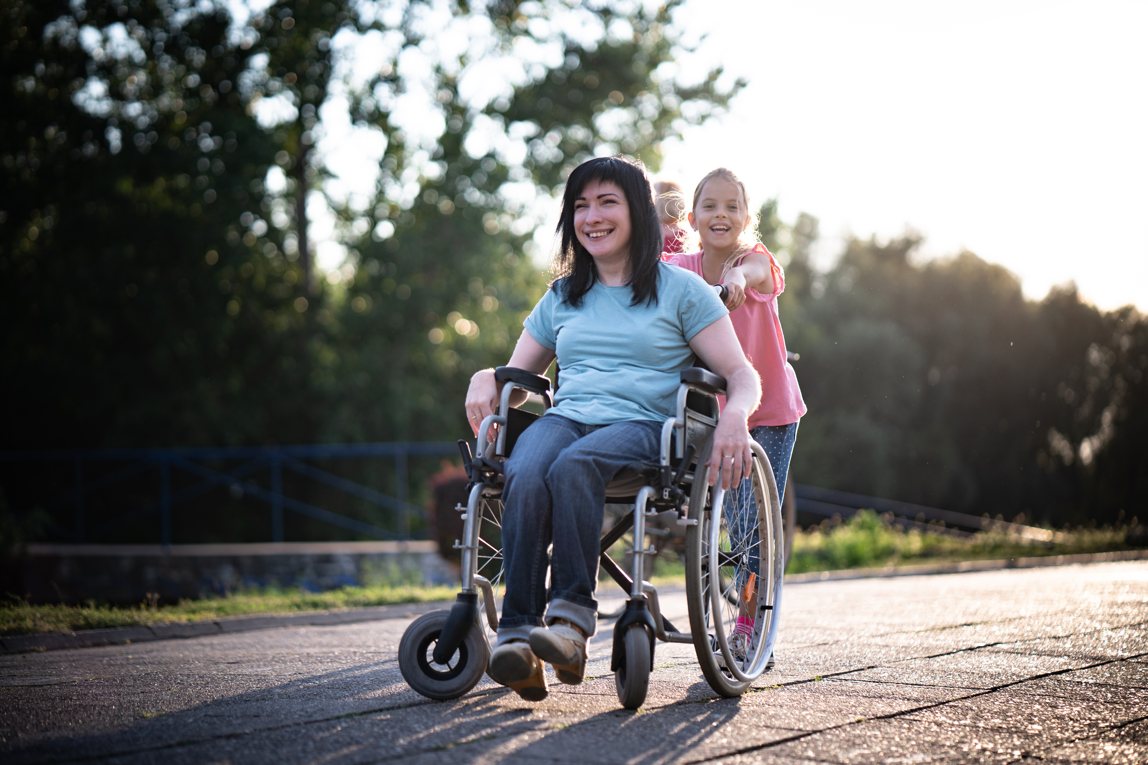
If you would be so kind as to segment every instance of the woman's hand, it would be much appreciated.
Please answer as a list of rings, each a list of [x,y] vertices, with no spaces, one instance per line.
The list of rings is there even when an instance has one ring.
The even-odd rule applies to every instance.
[[[487,368],[477,372],[472,376],[466,397],[465,408],[469,423],[476,436],[485,417],[499,411],[501,389],[495,378],[494,368]],[[507,365],[539,374],[543,374],[554,358],[554,352],[539,343],[526,331],[521,333]],[[527,396],[526,392],[520,389],[515,391],[509,403],[512,407],[519,405]],[[487,435],[493,439],[497,431],[493,427]]]
[[[488,368],[478,371],[472,376],[466,396],[465,407],[468,420],[474,434],[477,435],[480,426],[484,418],[498,409],[498,389],[493,369]]]
[[[717,485],[718,481],[727,490],[739,485],[742,480],[750,476],[752,468],[752,442],[747,425],[747,415],[737,410],[732,410],[727,406],[721,413],[713,437],[712,449],[708,463],[708,481],[710,485]]]

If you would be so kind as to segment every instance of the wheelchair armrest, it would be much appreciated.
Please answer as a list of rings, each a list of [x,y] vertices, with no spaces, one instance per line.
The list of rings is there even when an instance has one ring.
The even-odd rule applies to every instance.
[[[530,411],[518,408],[525,401],[513,402],[515,390],[540,398],[544,410],[554,405],[550,391],[551,382],[547,377],[519,368],[500,366],[495,369],[495,380],[502,386],[498,413],[502,419],[502,426],[499,430],[495,442],[494,454],[499,457],[508,457],[518,436],[538,415]]]
[[[531,392],[541,395],[550,391],[551,381],[543,375],[538,375],[523,369],[505,366],[495,368],[495,380],[500,383],[510,382]]]
[[[691,367],[681,371],[680,382],[712,394],[724,393],[726,389],[726,380],[721,376],[701,367]]]

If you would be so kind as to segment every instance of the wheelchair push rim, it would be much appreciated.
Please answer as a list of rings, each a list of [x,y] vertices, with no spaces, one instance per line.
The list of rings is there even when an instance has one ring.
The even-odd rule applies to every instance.
[[[690,495],[686,577],[691,631],[699,663],[710,686],[724,696],[739,696],[766,671],[776,640],[784,561],[784,538],[780,503],[767,457],[757,444],[753,445],[754,463],[750,477],[737,492],[707,485],[705,459],[699,461]],[[752,617],[753,627],[744,656],[735,653],[733,642],[739,615]],[[757,558],[757,572],[750,571],[752,558]]]

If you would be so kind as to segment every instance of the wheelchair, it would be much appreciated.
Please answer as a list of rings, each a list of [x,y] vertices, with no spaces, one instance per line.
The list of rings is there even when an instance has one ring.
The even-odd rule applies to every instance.
[[[681,372],[675,415],[663,422],[659,463],[643,470],[625,472],[608,485],[606,502],[633,508],[602,533],[599,570],[614,580],[629,597],[614,627],[610,666],[621,706],[637,710],[646,700],[656,642],[692,643],[705,680],[722,697],[739,697],[770,667],[777,634],[785,560],[781,503],[766,454],[754,442],[752,475],[730,491],[706,482],[712,434],[718,420],[718,397],[725,389],[725,380],[705,369],[689,368]],[[520,432],[540,414],[510,403],[515,391],[524,391],[542,412],[552,404],[549,378],[518,369],[499,366],[495,379],[502,384],[499,410],[483,420],[472,452],[468,442],[459,441],[471,482],[463,515],[462,539],[455,543],[461,554],[461,588],[451,608],[432,611],[416,619],[401,636],[398,658],[402,676],[415,691],[431,699],[450,700],[469,692],[482,678],[492,649],[504,587],[501,542],[503,464]],[[681,630],[661,613],[657,588],[643,578],[649,554],[647,528],[668,518],[685,530],[685,588],[689,627]],[[626,571],[608,553],[627,533],[634,541]],[[733,640],[740,614],[753,620],[752,636]]]

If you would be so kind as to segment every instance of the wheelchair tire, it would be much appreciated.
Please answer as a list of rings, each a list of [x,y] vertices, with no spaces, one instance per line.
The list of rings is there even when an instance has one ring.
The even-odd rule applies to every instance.
[[[437,610],[420,616],[406,629],[400,641],[398,657],[401,674],[411,688],[427,698],[442,700],[458,698],[470,690],[481,680],[489,659],[489,645],[478,622],[474,623],[456,652],[446,664],[437,664],[433,658],[434,647],[450,613],[446,610]]]
[[[781,505],[767,457],[758,445],[753,444],[754,464],[749,483],[746,507],[739,509],[727,507],[734,501],[733,492],[722,492],[722,507],[713,505],[717,492],[705,482],[705,460],[701,460],[693,478],[688,513],[691,524],[687,527],[686,562],[686,590],[691,632],[699,664],[708,683],[720,696],[733,697],[743,694],[765,670],[775,644],[785,557],[785,541]],[[740,612],[756,614],[754,633],[744,659],[734,654],[733,637]],[[758,558],[758,572],[754,577],[755,586],[749,587],[749,560]],[[756,535],[747,532],[749,524],[756,517]],[[751,597],[743,609],[742,601]]]
[[[620,702],[625,709],[636,710],[643,704],[647,696],[652,660],[650,637],[641,625],[632,625],[627,631],[624,637],[624,646],[625,654],[620,666],[615,672],[616,691]]]
[[[468,512],[474,512],[477,524],[477,538],[474,561],[475,573],[490,581],[492,588],[492,604],[495,610],[500,608],[505,589],[504,578],[504,564],[502,538],[502,523],[503,503],[500,494],[490,494],[483,485],[475,485],[468,500]],[[484,598],[486,593],[480,593]]]

